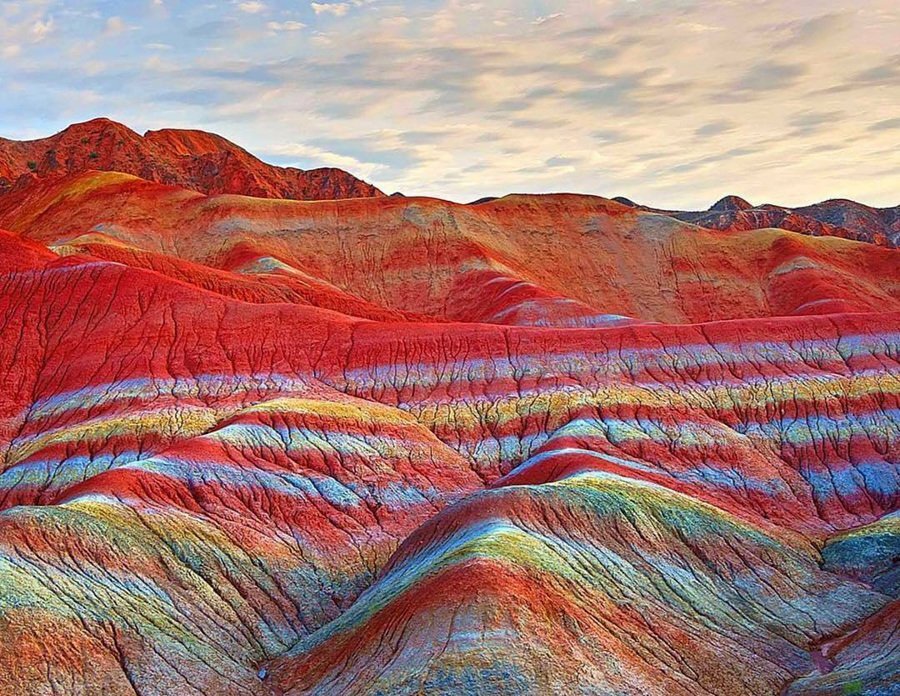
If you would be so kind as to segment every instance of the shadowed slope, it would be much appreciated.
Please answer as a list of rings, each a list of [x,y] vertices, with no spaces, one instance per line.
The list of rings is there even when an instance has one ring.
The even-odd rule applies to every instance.
[[[863,622],[859,627],[836,640],[827,641],[819,648],[819,661],[825,668],[795,682],[787,692],[791,696],[811,694],[845,694],[850,693],[895,694],[900,692],[900,586],[900,513],[893,512],[872,523],[835,535],[823,550],[825,569],[867,582],[880,592],[894,598],[893,602]]]

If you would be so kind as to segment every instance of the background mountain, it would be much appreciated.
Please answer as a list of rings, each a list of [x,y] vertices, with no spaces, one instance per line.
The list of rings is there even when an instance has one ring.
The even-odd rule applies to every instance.
[[[25,178],[0,197],[0,694],[476,694],[892,694],[900,680],[900,524],[900,251],[870,242],[780,229],[712,229],[604,197],[518,194],[465,206],[426,197],[375,197],[300,202],[204,193],[135,175],[74,168]],[[217,139],[162,131],[150,168],[220,145]],[[716,216],[748,212],[735,198],[717,206]]]
[[[207,194],[230,193],[267,198],[307,200],[347,198],[383,195],[378,189],[339,169],[327,168],[304,170],[268,165],[223,137],[201,131],[169,129],[148,132],[141,136],[123,125],[107,119],[96,119],[73,125],[51,137],[30,141],[13,141],[0,138],[0,191],[11,188],[23,177],[19,185],[27,185],[30,178],[97,170],[125,172],[152,181],[179,186]]]
[[[754,206],[738,196],[723,197],[706,211],[671,211],[638,205],[627,199],[615,199],[647,211],[666,215],[704,227],[713,229],[737,231],[770,228],[779,228],[816,236],[835,236],[892,247],[900,246],[900,206],[885,208],[874,208],[846,199],[835,199],[793,209],[781,206],[768,204]]]

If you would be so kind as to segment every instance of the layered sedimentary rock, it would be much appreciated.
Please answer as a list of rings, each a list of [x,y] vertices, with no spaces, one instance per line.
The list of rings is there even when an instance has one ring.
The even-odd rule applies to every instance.
[[[685,322],[897,309],[898,301],[897,257],[894,251],[830,237],[816,238],[771,229],[752,234],[711,231],[635,210],[603,198],[584,196],[512,196],[471,207],[423,197],[310,202],[270,201],[233,196],[209,197],[119,174],[94,172],[44,182],[0,198],[0,226],[50,246],[85,250],[122,263],[140,263],[165,272],[184,262],[203,265],[199,271],[178,273],[181,280],[204,274],[206,288],[233,287],[253,277],[261,297],[271,297],[273,283],[284,294],[306,285],[309,302],[328,295],[334,308],[343,311],[339,301],[375,308],[443,320],[537,326],[609,326],[631,321]],[[230,272],[213,282],[210,269]]]
[[[119,173],[88,172],[36,180],[0,197],[0,690],[2,693],[272,694],[517,693],[737,694],[891,693],[898,672],[896,518],[900,496],[900,255],[874,244],[776,229],[721,232],[588,196],[514,196],[467,206],[416,197],[304,202],[208,195]]]
[[[265,198],[311,200],[383,195],[377,188],[339,169],[321,168],[310,170],[277,167],[263,162],[240,147],[220,136],[202,131],[170,129],[149,131],[142,136],[121,124],[103,118],[73,125],[52,136],[32,141],[16,141],[0,138],[0,193],[29,185],[35,178],[50,177],[93,170],[126,172],[148,180],[177,185],[205,193],[237,193]]]
[[[900,206],[877,208],[846,199],[833,199],[810,205],[793,208],[769,204],[755,206],[737,196],[727,196],[715,203],[707,211],[671,211],[639,206],[642,210],[659,213],[711,229],[742,231],[767,228],[779,228],[815,236],[834,236],[892,247],[900,246]],[[633,201],[619,198],[622,203],[638,207]]]
[[[277,683],[286,693],[345,693],[370,689],[382,693],[454,692],[492,688],[499,692],[673,694],[772,693],[791,678],[811,668],[805,643],[840,630],[884,603],[882,596],[819,571],[814,549],[785,540],[772,530],[748,523],[666,487],[609,472],[602,465],[539,484],[510,485],[473,497],[433,519],[406,542],[378,581],[341,618],[322,629],[274,664]]]

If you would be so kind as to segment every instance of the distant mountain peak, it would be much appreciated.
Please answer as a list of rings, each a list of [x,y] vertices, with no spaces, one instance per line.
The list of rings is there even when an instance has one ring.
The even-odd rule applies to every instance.
[[[29,141],[17,141],[0,138],[0,193],[11,188],[20,177],[41,177],[80,173],[89,170],[118,171],[161,183],[176,185],[206,194],[232,193],[264,198],[310,200],[384,196],[379,189],[340,169],[328,168],[305,170],[275,166],[264,162],[236,144],[216,134],[194,129],[165,129],[148,131],[142,136],[121,123],[102,117],[71,125],[53,136]]]
[[[747,200],[735,195],[728,195],[715,202],[709,209],[710,212],[731,212],[747,210],[753,207]]]

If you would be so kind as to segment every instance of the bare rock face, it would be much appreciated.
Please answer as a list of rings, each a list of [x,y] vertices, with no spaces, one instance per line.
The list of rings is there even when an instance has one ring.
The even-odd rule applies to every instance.
[[[571,195],[509,196],[463,205],[411,196],[297,202],[210,193],[171,184],[186,176],[247,193],[288,181],[249,166],[216,135],[164,130],[136,141],[109,123],[102,128],[111,163],[131,164],[139,173],[81,171],[78,146],[57,145],[57,176],[37,166],[0,199],[0,694],[630,694],[890,694],[898,679],[897,518],[900,501],[900,252],[884,245],[775,228],[713,229],[604,198]],[[702,215],[731,217],[776,214],[733,198]],[[835,227],[868,218],[842,202],[816,223]],[[145,159],[149,147],[168,154]]]
[[[306,171],[268,165],[223,137],[202,131],[169,129],[147,132],[143,137],[123,125],[107,119],[97,119],[76,124],[53,136],[40,140],[21,142],[0,139],[0,191],[11,188],[21,176],[56,176],[94,170],[124,172],[148,180],[182,187],[208,194],[231,193],[266,198],[312,200],[379,196],[383,195],[378,189],[339,169],[325,168]]]

